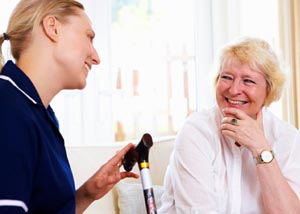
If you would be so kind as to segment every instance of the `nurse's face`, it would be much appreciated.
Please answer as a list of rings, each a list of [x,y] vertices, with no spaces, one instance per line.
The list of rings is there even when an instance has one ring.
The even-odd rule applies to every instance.
[[[92,65],[99,64],[100,60],[97,52],[93,45],[93,39],[95,35],[91,25],[90,21],[87,16],[83,10],[79,10],[79,15],[73,16],[68,17],[68,23],[62,24],[58,46],[55,57],[57,61],[62,69],[62,77],[64,84],[63,88],[68,89],[79,89],[84,88],[86,84],[86,80],[88,73],[92,67]]]
[[[216,98],[218,106],[221,110],[228,107],[237,108],[245,112],[246,114],[255,119],[258,112],[264,105],[267,94],[267,84],[265,78],[263,74],[260,70],[253,70],[246,64],[242,64],[238,59],[233,59],[224,63],[220,72],[219,78],[216,85]]]

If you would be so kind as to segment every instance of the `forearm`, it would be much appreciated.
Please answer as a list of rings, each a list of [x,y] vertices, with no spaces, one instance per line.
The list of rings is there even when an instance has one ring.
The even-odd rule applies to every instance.
[[[93,203],[94,199],[88,195],[85,189],[84,183],[76,192],[76,214],[81,214],[88,208],[91,203]]]
[[[291,214],[295,213],[296,214],[300,213],[300,203],[298,198],[296,194],[292,189],[283,175],[275,158],[271,163],[267,164],[260,164],[256,165],[258,177],[260,183],[263,202],[265,210],[265,213],[270,213],[274,214],[279,213],[287,213]]]

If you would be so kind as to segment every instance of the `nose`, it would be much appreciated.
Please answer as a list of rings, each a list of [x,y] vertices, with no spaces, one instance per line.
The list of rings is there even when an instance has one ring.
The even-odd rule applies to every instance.
[[[227,90],[231,93],[229,94],[236,95],[237,95],[241,93],[242,87],[241,82],[239,80],[236,80],[232,81],[232,82],[229,87],[229,90]]]
[[[96,49],[94,48],[96,47],[93,47],[92,62],[92,63],[96,65],[99,64],[100,64],[101,61]]]

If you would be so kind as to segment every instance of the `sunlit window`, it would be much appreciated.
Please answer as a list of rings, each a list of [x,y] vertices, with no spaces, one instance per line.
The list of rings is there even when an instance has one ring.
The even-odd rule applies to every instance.
[[[252,1],[245,0],[241,0],[241,11],[240,9],[241,17],[241,25],[240,34],[243,35],[249,35],[259,37],[264,39],[268,41],[277,54],[280,60],[282,60],[282,54],[279,50],[279,36],[278,29],[279,31],[278,14],[278,6],[277,1],[271,0],[263,0],[265,1],[257,0],[250,0]],[[282,118],[283,116],[281,100],[273,103],[269,106],[270,110],[274,112],[278,117]],[[284,62],[282,61],[282,62],[284,66]]]
[[[213,105],[214,97],[210,75],[213,67],[213,61],[217,50],[226,43],[237,37],[244,35],[260,37],[267,40],[276,50],[278,46],[277,0],[233,0],[229,1],[193,0],[81,0],[93,24],[96,35],[94,43],[101,59],[101,64],[93,67],[89,74],[87,87],[83,90],[63,91],[55,98],[51,104],[59,118],[61,130],[67,145],[106,145],[121,141],[133,141],[140,138],[144,132],[150,133],[154,138],[171,136],[177,133],[187,115],[196,110]],[[18,1],[0,1],[0,12],[5,15],[0,21],[1,32],[5,32],[9,13]],[[281,118],[282,112],[280,102],[271,105],[271,109]],[[6,46],[2,49],[6,59],[10,58],[7,53]]]
[[[112,5],[111,50],[111,69],[113,77],[113,86],[116,91],[113,98],[113,111],[116,141],[123,141],[138,138],[145,132],[149,132],[156,136],[163,136],[176,134],[182,121],[188,114],[196,109],[195,97],[195,80],[194,25],[193,0],[176,0],[172,1],[150,0],[113,0]]]

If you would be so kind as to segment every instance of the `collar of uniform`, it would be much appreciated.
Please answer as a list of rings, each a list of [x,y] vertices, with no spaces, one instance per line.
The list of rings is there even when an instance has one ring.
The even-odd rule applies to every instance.
[[[17,86],[21,89],[29,96],[38,103],[36,104],[39,105],[43,106],[41,99],[36,89],[30,79],[26,75],[15,63],[10,60],[4,65],[1,74],[7,76],[13,80]]]

